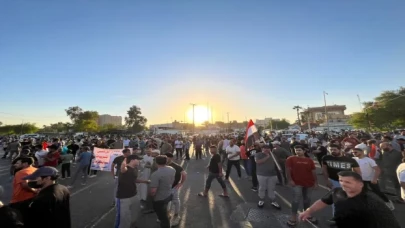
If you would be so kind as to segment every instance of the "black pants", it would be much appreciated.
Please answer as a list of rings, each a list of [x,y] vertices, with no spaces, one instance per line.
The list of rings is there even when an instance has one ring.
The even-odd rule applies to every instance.
[[[231,171],[232,166],[235,166],[236,167],[239,178],[241,178],[241,172],[240,161],[238,160],[229,160],[228,158],[226,173],[226,177],[224,178],[228,179]]]
[[[97,170],[90,170],[91,166],[91,161],[88,167],[88,174],[91,175],[97,175]]]
[[[374,184],[369,181],[363,181],[364,183],[364,187],[362,188],[367,188],[365,189],[370,190],[378,196],[385,202],[389,202],[389,200],[387,196],[383,193],[381,191],[378,183],[376,184]]]
[[[64,163],[66,164],[62,164],[61,170],[62,174],[62,178],[69,177],[71,177],[71,173],[70,169],[71,165],[70,163]],[[66,174],[68,175],[65,175]]]
[[[256,171],[256,163],[254,159],[254,156],[250,156],[249,158],[251,162],[251,170],[252,180],[252,184],[254,188],[257,188],[259,183],[258,182]]]
[[[180,154],[180,158],[182,158],[183,154],[183,149],[181,148],[176,148],[176,157],[178,160]]]
[[[279,182],[279,184],[287,184],[287,181],[285,169],[285,165],[281,164],[280,163],[281,167],[281,173],[278,168],[277,170],[276,168],[277,173],[277,177]],[[283,181],[284,179],[284,183]]]
[[[153,204],[153,208],[160,222],[160,227],[163,228],[169,228],[171,227],[167,207],[168,207],[168,203],[171,201],[171,197],[168,197],[170,198],[164,200],[158,201],[154,201]]]
[[[202,148],[200,147],[201,148],[196,148],[196,160],[203,158],[202,157]]]
[[[188,147],[186,150],[185,148],[185,154],[186,160],[190,160],[189,149]]]
[[[210,172],[206,180],[205,187],[205,188],[207,191],[211,188],[211,184],[214,179],[217,179],[218,182],[225,191],[226,187],[226,186],[222,178],[223,177],[220,177],[218,173],[212,173]]]

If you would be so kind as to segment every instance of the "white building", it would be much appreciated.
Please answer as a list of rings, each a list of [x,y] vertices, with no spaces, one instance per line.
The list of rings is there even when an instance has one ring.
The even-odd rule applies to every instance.
[[[264,119],[256,119],[255,124],[257,127],[261,127],[265,128],[270,125],[272,121],[281,121],[280,119],[266,118]]]

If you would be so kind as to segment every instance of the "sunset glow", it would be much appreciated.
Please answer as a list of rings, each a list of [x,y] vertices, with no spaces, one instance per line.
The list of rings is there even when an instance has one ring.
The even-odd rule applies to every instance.
[[[205,106],[195,106],[194,110],[195,124],[201,124],[205,122],[206,121],[210,121],[211,117],[211,110],[210,110]],[[187,116],[188,122],[192,123],[193,121],[193,109],[191,106],[187,112]]]

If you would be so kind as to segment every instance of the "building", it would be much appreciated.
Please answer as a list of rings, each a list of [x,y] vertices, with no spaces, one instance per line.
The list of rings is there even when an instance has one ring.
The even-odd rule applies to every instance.
[[[347,123],[350,118],[350,115],[345,115],[346,106],[344,105],[335,105],[331,106],[326,106],[327,118],[326,120],[325,110],[325,106],[319,107],[314,107],[306,109],[302,112],[301,111],[301,116],[304,116],[309,119],[309,121],[313,123],[315,122],[320,123],[320,127],[322,128],[326,128],[329,126],[330,129],[351,129],[352,127]]]
[[[256,119],[255,124],[257,127],[261,127],[265,128],[270,125],[272,121],[281,121],[280,119],[266,118],[262,120],[260,119]]]
[[[113,116],[106,114],[102,115],[99,115],[98,121],[98,125],[100,126],[111,125],[118,126],[122,126],[122,116]]]

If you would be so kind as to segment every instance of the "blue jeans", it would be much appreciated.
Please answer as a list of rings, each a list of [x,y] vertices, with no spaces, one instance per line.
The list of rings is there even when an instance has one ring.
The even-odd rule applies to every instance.
[[[247,175],[248,176],[250,177],[251,175],[251,171],[252,165],[250,159],[244,159],[243,161],[243,165]]]
[[[335,180],[333,180],[329,178],[329,182],[330,180],[332,184],[332,189],[334,189],[340,187],[341,187],[340,182]],[[333,204],[332,207],[332,213],[334,217],[335,212],[335,208]]]
[[[303,209],[304,211],[310,207],[311,201],[312,187],[306,187],[298,186],[294,186],[293,188],[292,186],[293,194],[292,207],[291,207],[293,216],[294,215],[297,215],[297,213],[301,199],[303,202]]]

